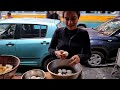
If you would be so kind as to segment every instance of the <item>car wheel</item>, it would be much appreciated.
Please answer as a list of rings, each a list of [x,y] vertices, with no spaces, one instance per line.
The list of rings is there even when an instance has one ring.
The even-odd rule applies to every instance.
[[[47,67],[48,63],[57,58],[51,57],[46,59],[45,59],[42,65],[44,71],[47,71]]]
[[[92,67],[96,67],[102,63],[105,57],[101,52],[97,51],[92,51],[92,53],[91,58],[87,60],[87,64]]]

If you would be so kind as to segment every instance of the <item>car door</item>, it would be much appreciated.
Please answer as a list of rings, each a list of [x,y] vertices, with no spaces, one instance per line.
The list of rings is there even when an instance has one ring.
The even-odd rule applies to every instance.
[[[109,49],[110,47],[110,49],[109,53],[110,51],[110,57],[114,57],[114,60],[116,58],[117,54],[118,48],[120,48],[120,30],[117,31],[117,32],[110,37],[108,41],[110,42]]]
[[[20,34],[21,32],[21,38],[17,40],[16,51],[17,51],[17,55],[21,60],[21,64],[24,65],[36,65],[38,64],[40,59],[47,53],[48,53],[48,48],[50,40],[49,38],[45,38],[48,28],[52,28],[46,25],[42,25],[28,24],[23,24],[22,26],[21,24],[21,29]]]
[[[17,27],[17,25],[15,24],[0,24],[0,28],[1,26],[5,26],[4,30],[2,30],[2,32],[0,34],[0,55],[15,55],[16,57],[16,39],[14,39],[15,37],[14,38],[15,34],[16,33],[14,33]]]

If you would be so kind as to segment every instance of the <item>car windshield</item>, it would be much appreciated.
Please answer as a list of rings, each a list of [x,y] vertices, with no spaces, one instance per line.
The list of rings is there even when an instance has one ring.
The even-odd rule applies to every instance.
[[[96,28],[97,31],[102,34],[106,35],[110,35],[117,31],[120,27],[120,18],[117,18],[113,19],[109,21],[102,24]]]

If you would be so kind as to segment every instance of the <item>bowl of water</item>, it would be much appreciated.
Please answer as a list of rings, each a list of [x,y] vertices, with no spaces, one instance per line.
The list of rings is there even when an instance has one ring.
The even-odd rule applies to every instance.
[[[70,60],[66,59],[62,60],[60,59],[56,59],[48,63],[47,68],[48,71],[54,79],[77,79],[78,77],[82,72],[82,67],[80,63],[70,66],[68,61]]]

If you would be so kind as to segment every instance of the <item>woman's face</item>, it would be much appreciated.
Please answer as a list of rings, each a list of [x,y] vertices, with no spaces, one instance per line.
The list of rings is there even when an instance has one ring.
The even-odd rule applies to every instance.
[[[78,18],[79,19],[77,14],[73,11],[65,11],[64,14],[64,22],[67,28],[70,30],[76,29],[76,26],[78,22]]]

